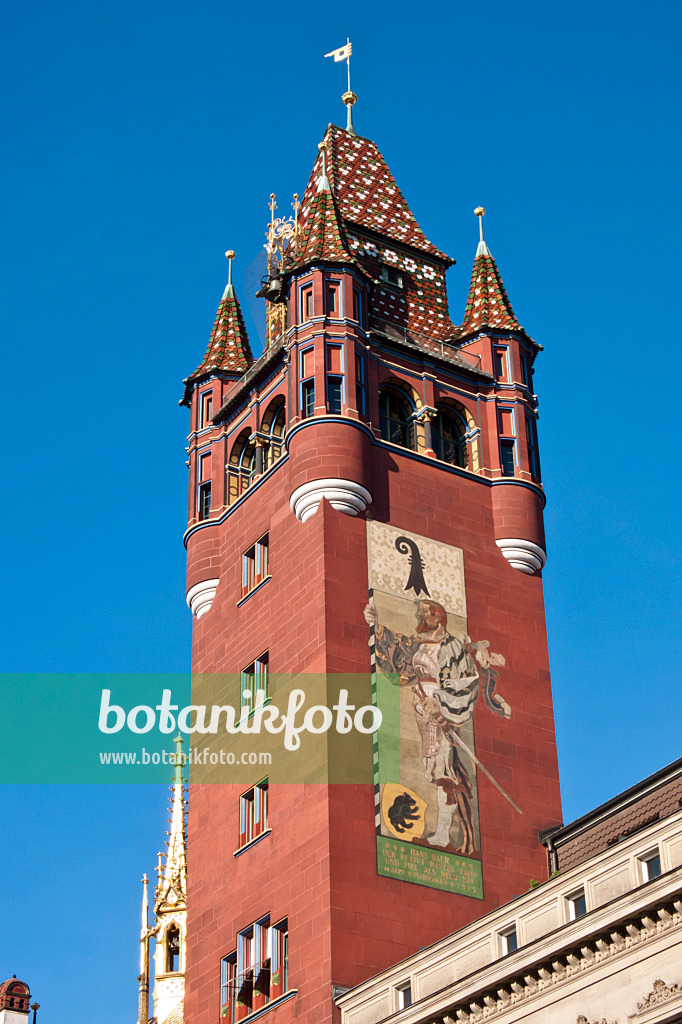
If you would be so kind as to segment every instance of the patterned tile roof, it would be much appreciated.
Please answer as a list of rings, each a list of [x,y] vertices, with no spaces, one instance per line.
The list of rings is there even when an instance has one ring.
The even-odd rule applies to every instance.
[[[184,382],[185,386],[180,405],[188,405],[193,384],[198,380],[213,373],[223,373],[241,376],[254,361],[249,342],[239,302],[232,285],[228,283],[220,302],[204,358],[194,372]]]
[[[403,332],[409,332],[421,347],[441,351],[441,343],[454,339],[456,329],[448,314],[445,274],[446,267],[454,262],[425,238],[375,143],[330,124],[323,140],[326,157],[327,180],[323,178],[322,152],[318,155],[303,197],[299,221],[305,248],[305,259],[298,255],[288,270],[316,258],[325,258],[352,263],[375,282],[372,315]],[[393,274],[394,281],[386,281],[386,273]]]
[[[313,196],[307,208],[305,220],[302,226],[294,260],[288,269],[294,269],[318,260],[326,260],[344,263],[356,263],[347,246],[333,194],[328,188],[324,188]]]
[[[464,320],[458,331],[458,337],[463,338],[484,328],[492,328],[525,332],[516,318],[495,261],[484,242],[479,244],[474,262],[470,288],[466,306]]]
[[[334,125],[329,125],[323,141],[327,144],[328,160],[328,175],[342,219],[423,251],[450,264],[454,262],[425,237],[400,190],[376,144],[370,140],[354,135]],[[317,192],[318,182],[322,172],[322,157],[319,153],[303,198],[300,215],[305,219]]]

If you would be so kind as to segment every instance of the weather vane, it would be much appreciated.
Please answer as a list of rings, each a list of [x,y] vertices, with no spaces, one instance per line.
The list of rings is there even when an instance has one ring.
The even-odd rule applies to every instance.
[[[325,57],[332,57],[336,63],[345,60],[347,64],[347,83],[348,87],[342,98],[347,107],[347,131],[351,134],[355,135],[352,119],[352,107],[358,97],[351,91],[350,68],[350,59],[352,52],[352,45],[348,37],[346,45],[336,49],[325,55]]]

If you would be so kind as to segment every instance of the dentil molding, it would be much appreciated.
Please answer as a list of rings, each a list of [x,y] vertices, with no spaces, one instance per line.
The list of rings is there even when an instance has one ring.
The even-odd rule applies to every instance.
[[[334,509],[347,515],[355,516],[366,509],[372,500],[372,494],[365,488],[353,480],[326,478],[308,482],[295,489],[290,498],[290,506],[297,519],[304,522],[315,514],[323,498],[327,499]]]

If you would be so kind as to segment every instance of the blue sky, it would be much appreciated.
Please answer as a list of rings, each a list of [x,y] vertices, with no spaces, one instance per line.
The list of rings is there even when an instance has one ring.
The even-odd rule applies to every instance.
[[[545,581],[565,819],[571,819],[678,756],[680,569],[677,393],[674,382],[680,265],[679,136],[676,125],[681,14],[674,2],[449,3],[376,5],[350,0],[340,7],[300,0],[290,5],[129,1],[104,4],[27,0],[4,8],[0,68],[6,109],[2,191],[6,208],[2,254],[5,470],[2,668],[8,672],[188,672],[191,619],[184,603],[185,445],[187,413],[177,407],[182,381],[202,356],[226,277],[225,248],[236,249],[235,284],[261,250],[272,190],[285,210],[294,191],[302,192],[327,122],[342,122],[345,67],[321,56],[351,35],[356,128],[377,142],[428,237],[458,260],[448,279],[454,321],[462,317],[478,233],[473,207],[486,206],[485,232],[520,320],[545,348],[536,365],[549,558]],[[103,1024],[135,1020],[139,877],[152,869],[166,824],[163,787],[17,787],[0,790],[6,823],[0,974],[25,976],[52,1024],[74,1020],[72,980],[87,979],[88,1003]],[[31,724],[24,723],[27,759],[32,756]]]

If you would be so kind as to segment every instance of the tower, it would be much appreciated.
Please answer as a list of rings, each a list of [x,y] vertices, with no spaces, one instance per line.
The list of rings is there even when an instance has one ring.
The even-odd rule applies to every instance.
[[[33,1021],[36,1017],[36,1012],[39,1007],[37,1003],[29,1005],[31,997],[28,985],[13,975],[11,979],[4,981],[0,986],[0,1024],[28,1024],[30,1010],[33,1010]]]
[[[190,409],[187,598],[193,622],[193,705],[230,702],[248,716],[259,690],[276,706],[292,679],[323,678],[330,703],[347,684],[363,705],[373,704],[383,714],[379,731],[361,738],[357,763],[371,772],[348,783],[303,782],[304,772],[273,784],[276,770],[251,761],[190,789],[190,914],[188,926],[187,1015],[193,1023],[242,1020],[264,1009],[312,1022],[337,1019],[333,996],[524,891],[546,868],[537,832],[561,821],[541,574],[545,551],[532,367],[539,348],[518,322],[481,231],[464,321],[457,327],[448,312],[445,274],[454,261],[425,237],[375,143],[356,134],[349,116],[347,129],[328,126],[302,199],[294,198],[292,218],[275,218],[276,200],[271,196],[267,280],[267,346],[254,360],[231,278],[219,308],[205,358],[186,382],[182,403]],[[255,757],[264,737],[252,734],[243,749]]]
[[[139,1007],[138,1024],[182,1024],[186,961],[187,857],[182,739],[179,735],[175,740],[175,769],[171,791],[169,828],[165,855],[158,853],[157,876],[152,909],[153,923],[149,924],[148,877],[143,877],[142,923],[140,943]],[[153,1018],[149,1019],[150,970],[153,966]],[[153,960],[150,956],[151,939],[155,940]]]

